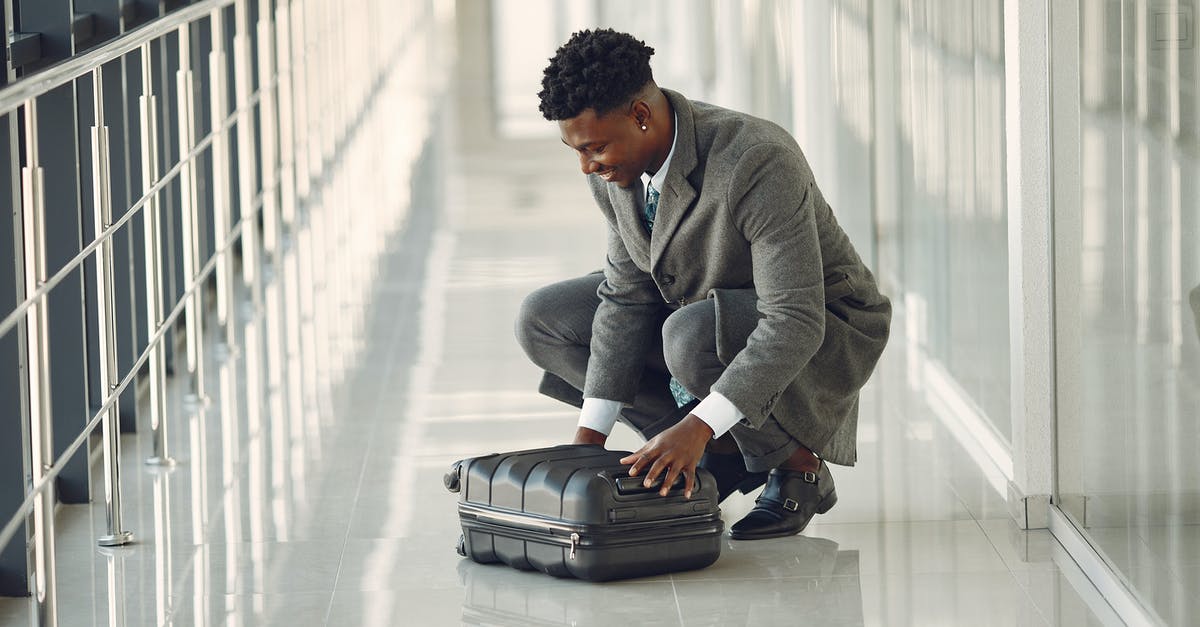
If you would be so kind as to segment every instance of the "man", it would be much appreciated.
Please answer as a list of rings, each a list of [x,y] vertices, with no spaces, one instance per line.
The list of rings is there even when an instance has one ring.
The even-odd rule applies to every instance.
[[[533,362],[546,371],[540,391],[582,408],[574,442],[602,444],[619,417],[649,440],[623,462],[649,486],[661,478],[664,496],[679,474],[685,477],[685,494],[692,494],[696,466],[707,468],[717,479],[720,500],[737,490],[747,493],[766,483],[753,511],[731,527],[732,539],[778,538],[801,532],[814,514],[827,512],[838,498],[826,462],[849,465],[855,462],[858,395],[887,341],[891,308],[824,201],[800,148],[785,130],[767,121],[689,99],[655,85],[649,63],[653,49],[627,34],[605,29],[576,32],[545,68],[540,110],[558,124],[563,142],[576,152],[594,197],[607,222],[608,250],[604,271],[543,287],[525,299],[517,325],[517,337]]]

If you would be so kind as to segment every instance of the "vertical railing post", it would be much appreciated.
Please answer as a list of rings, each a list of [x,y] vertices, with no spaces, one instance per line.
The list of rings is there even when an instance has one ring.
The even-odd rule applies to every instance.
[[[288,11],[290,22],[288,26],[290,33],[290,74],[293,93],[291,100],[294,109],[293,126],[293,151],[292,155],[297,197],[302,206],[306,211],[309,198],[309,176],[307,139],[309,110],[312,103],[307,95],[306,66],[304,19],[304,11],[302,0],[293,0]]]
[[[252,71],[250,53],[250,25],[248,0],[235,0],[235,34],[233,39],[234,53],[235,93],[237,112],[239,213],[242,223],[241,240],[243,281],[251,292],[251,300],[256,306],[260,299],[258,287],[258,266],[259,248],[258,221],[253,209],[255,195],[258,189],[256,173],[254,118],[251,102],[252,96]]]
[[[195,101],[193,75],[191,64],[191,24],[183,24],[178,31],[178,37],[180,68],[177,73],[178,117],[181,201],[181,217],[183,241],[183,261],[185,285],[189,290],[195,282],[200,265],[199,226],[201,222],[199,212],[197,168],[188,158],[196,142]],[[185,306],[185,319],[188,372],[191,376],[192,389],[187,399],[194,404],[205,403],[205,364],[203,354],[203,289],[195,289],[187,299]]]
[[[109,130],[104,121],[103,92],[103,67],[99,66],[92,70],[94,109],[94,125],[91,130],[92,148],[92,168],[93,210],[96,238],[103,240],[96,252],[97,269],[96,282],[100,382],[103,390],[101,402],[106,403],[115,392],[119,382],[117,359],[113,253],[114,241],[108,231],[112,223]],[[121,517],[120,451],[119,428],[119,401],[115,401],[102,418],[103,471],[106,503],[107,534],[97,539],[100,546],[118,546],[132,542],[132,533],[123,529]]]
[[[218,321],[224,327],[226,350],[230,355],[236,352],[237,341],[234,327],[232,266],[230,251],[224,250],[229,241],[232,224],[228,141],[224,125],[229,113],[225,52],[224,9],[216,9],[211,14],[211,51],[209,55],[211,87],[211,123],[213,139],[211,143],[215,229]]]
[[[279,171],[281,214],[283,224],[289,231],[289,235],[293,235],[296,217],[296,203],[295,180],[293,172],[294,155],[293,102],[293,65],[291,59],[291,33],[292,27],[288,0],[280,0],[275,10],[276,56],[278,83],[276,89],[278,96],[279,140]]]
[[[49,366],[47,297],[39,296],[28,311],[26,320],[28,369],[30,484],[31,489],[42,481],[53,460],[53,455]],[[35,293],[47,279],[45,244],[44,181],[38,158],[37,104],[34,98],[24,104],[26,166],[22,168],[22,195],[25,283],[26,295]],[[37,496],[33,512],[33,592],[35,599],[38,625],[48,627],[57,625],[56,605],[54,515],[56,496],[53,482],[49,482]]]
[[[318,374],[317,339],[316,287],[311,263],[315,256],[312,235],[317,207],[311,190],[310,149],[310,124],[313,102],[308,93],[308,62],[305,6],[303,0],[294,0],[289,7],[291,36],[290,34],[291,68],[294,113],[293,126],[294,145],[292,154],[298,216],[298,225],[295,231],[295,251],[297,298],[300,335],[300,359],[303,385],[301,406],[307,427],[315,428],[319,422],[318,404],[320,379]]]
[[[277,261],[280,216],[278,204],[279,194],[279,183],[277,153],[278,118],[276,101],[277,85],[275,70],[275,48],[270,0],[259,0],[258,43],[258,59],[260,127],[262,178],[263,248],[273,261]]]
[[[298,237],[298,261],[300,265],[303,316],[305,321],[305,352],[306,394],[310,395],[308,415],[315,421],[323,398],[321,387],[329,362],[326,351],[325,330],[323,326],[325,297],[322,267],[316,260],[324,258],[323,233],[321,222],[324,216],[324,202],[319,191],[316,173],[320,171],[320,138],[318,122],[321,113],[317,87],[317,64],[312,33],[314,19],[312,3],[305,0],[297,0],[293,5],[293,16],[296,30],[293,42],[296,100],[300,113],[296,121],[298,140],[296,145],[298,194],[304,211],[303,224]]]
[[[162,235],[160,226],[159,193],[151,195],[143,207],[145,247],[148,337],[152,338],[163,324]],[[152,63],[150,53],[151,46],[149,42],[141,45],[143,94],[139,99],[141,123],[142,193],[148,193],[158,180],[158,140],[156,108],[156,97],[153,92]],[[149,370],[153,455],[145,461],[148,465],[169,466],[174,464],[167,451],[166,415],[166,373],[164,347],[161,341],[151,343],[149,349]]]
[[[281,260],[279,265],[281,284],[281,309],[286,312],[282,355],[286,370],[285,389],[287,394],[284,400],[289,427],[299,436],[304,432],[297,427],[302,424],[303,400],[300,395],[302,383],[300,362],[301,350],[301,327],[295,256],[297,245],[297,205],[294,170],[294,115],[292,31],[293,27],[289,0],[279,0],[275,9],[276,57],[278,82],[277,86],[279,126],[279,185],[282,223],[287,237],[281,243]]]

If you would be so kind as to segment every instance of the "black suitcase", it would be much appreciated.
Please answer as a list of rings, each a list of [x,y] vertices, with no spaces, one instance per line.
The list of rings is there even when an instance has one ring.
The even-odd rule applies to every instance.
[[[458,507],[463,533],[458,552],[480,563],[502,562],[517,569],[541,571],[551,575],[597,581],[646,576],[706,567],[716,561],[720,554],[724,527],[717,501],[716,483],[708,472],[698,468],[691,498],[684,498],[682,477],[665,497],[659,495],[657,487],[643,488],[642,477],[628,477],[628,467],[618,463],[628,452],[607,450],[596,445],[566,445],[471,458],[455,463],[445,478],[446,488],[460,494]]]

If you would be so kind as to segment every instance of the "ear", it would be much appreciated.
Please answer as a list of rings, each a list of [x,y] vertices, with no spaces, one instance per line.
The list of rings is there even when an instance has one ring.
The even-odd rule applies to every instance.
[[[638,126],[642,126],[651,121],[652,116],[652,112],[648,103],[639,99],[632,104],[630,114],[634,121]]]

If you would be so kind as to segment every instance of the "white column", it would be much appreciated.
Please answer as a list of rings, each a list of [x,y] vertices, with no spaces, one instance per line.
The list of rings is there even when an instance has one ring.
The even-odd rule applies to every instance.
[[[1011,380],[1013,479],[1009,486],[1009,507],[1021,528],[1042,528],[1048,525],[1049,496],[1052,492],[1054,424],[1053,264],[1052,253],[1050,166],[1050,97],[1048,4],[1043,0],[1005,0],[1005,114],[1006,124]]]

